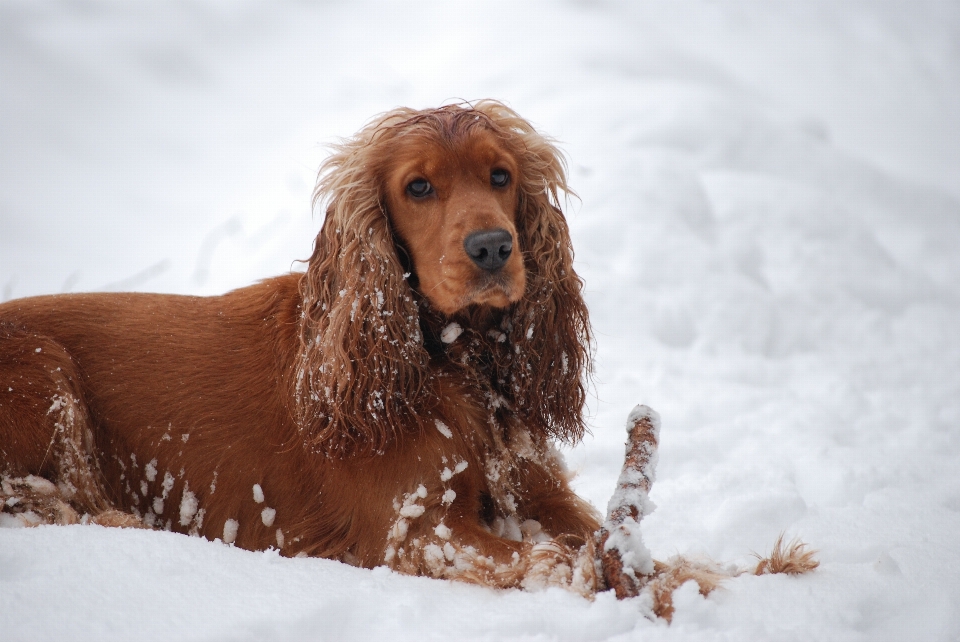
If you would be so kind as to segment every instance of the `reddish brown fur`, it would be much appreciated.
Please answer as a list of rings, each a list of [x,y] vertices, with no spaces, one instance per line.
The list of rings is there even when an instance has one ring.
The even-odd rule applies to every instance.
[[[316,197],[326,204],[326,218],[305,273],[281,276],[213,298],[144,294],[80,294],[29,298],[0,305],[0,473],[9,479],[38,474],[59,484],[59,491],[79,512],[108,516],[120,508],[168,529],[221,539],[227,519],[239,522],[236,544],[247,549],[279,547],[284,555],[303,553],[503,586],[567,583],[588,592],[596,587],[589,542],[599,525],[596,512],[572,492],[551,440],[577,441],[583,434],[584,379],[589,359],[589,328],[558,194],[566,189],[562,160],[553,146],[508,108],[491,101],[422,111],[400,109],[382,116],[338,148],[322,169]],[[487,276],[466,258],[463,243],[469,232],[505,228],[514,237],[514,253],[499,273]],[[490,531],[501,520],[538,520],[552,541],[530,531],[523,542],[500,537]],[[434,199],[414,200],[404,190],[414,178],[428,179],[437,191]],[[449,346],[439,339],[442,329],[455,320],[464,333]],[[510,172],[509,185],[495,188],[489,180],[494,168]],[[253,485],[261,486],[265,502],[255,502]]]
[[[815,557],[816,553],[798,538],[785,545],[782,533],[778,538],[769,557],[763,559],[757,554],[758,564],[753,570],[730,567],[724,568],[709,560],[699,560],[681,557],[675,557],[666,562],[655,562],[655,574],[645,586],[645,591],[650,595],[654,614],[670,622],[674,613],[673,592],[688,581],[696,582],[701,595],[706,596],[719,587],[725,579],[747,573],[756,575],[773,574],[802,575],[813,571],[820,566]]]
[[[783,541],[783,534],[781,533],[774,545],[771,555],[765,559],[757,556],[759,561],[753,573],[757,575],[770,574],[783,574],[798,575],[810,572],[819,567],[819,561],[815,559],[816,552],[807,548],[807,544],[798,539],[794,539],[785,545]]]

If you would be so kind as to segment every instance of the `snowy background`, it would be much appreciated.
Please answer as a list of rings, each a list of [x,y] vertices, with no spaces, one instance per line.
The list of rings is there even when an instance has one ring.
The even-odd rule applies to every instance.
[[[960,106],[960,4],[953,2],[523,2],[129,3],[0,1],[0,300],[53,292],[131,290],[215,294],[288,270],[308,255],[321,218],[310,214],[310,191],[326,144],[356,131],[371,116],[396,106],[428,107],[453,99],[499,98],[562,142],[579,197],[567,209],[598,343],[590,437],[567,454],[579,492],[604,509],[622,463],[624,418],[635,403],[647,403],[664,416],[659,475],[651,496],[660,508],[644,523],[645,538],[656,557],[688,553],[746,565],[784,530],[819,549],[822,567],[810,576],[740,577],[705,599],[689,586],[680,589],[673,626],[644,619],[635,604],[603,594],[593,603],[555,589],[542,593],[504,592],[239,549],[167,533],[111,530],[90,526],[0,530],[0,640],[19,640],[955,640],[960,639]]]

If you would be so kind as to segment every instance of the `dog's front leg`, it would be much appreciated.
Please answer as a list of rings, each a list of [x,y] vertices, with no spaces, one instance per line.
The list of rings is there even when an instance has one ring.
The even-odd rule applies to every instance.
[[[395,502],[397,517],[389,533],[383,559],[385,564],[400,572],[464,581],[493,587],[537,589],[549,586],[561,586],[586,595],[594,594],[598,585],[595,569],[593,538],[597,523],[591,510],[587,510],[585,523],[578,522],[574,530],[555,537],[543,531],[537,520],[514,517],[485,519],[486,510],[481,487],[464,478],[461,483],[445,487],[429,488],[422,484]]]

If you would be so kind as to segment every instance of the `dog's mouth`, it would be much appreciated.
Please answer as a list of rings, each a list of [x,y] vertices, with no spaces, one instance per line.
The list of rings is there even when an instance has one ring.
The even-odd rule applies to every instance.
[[[467,291],[463,298],[464,303],[463,307],[473,304],[487,305],[497,308],[504,308],[519,300],[522,295],[522,280],[518,283],[516,278],[501,270],[494,273],[486,273],[478,275],[468,284]]]
[[[429,302],[432,307],[446,315],[453,315],[474,305],[487,306],[498,309],[504,309],[521,298],[522,290],[510,277],[504,274],[482,274],[471,280],[462,287],[459,296],[455,295],[451,297],[449,291],[445,297],[422,289],[420,280],[414,271],[407,278],[408,284]]]

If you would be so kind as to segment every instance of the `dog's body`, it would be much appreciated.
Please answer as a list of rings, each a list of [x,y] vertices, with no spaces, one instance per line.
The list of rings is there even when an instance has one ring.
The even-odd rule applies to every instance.
[[[38,297],[0,304],[0,472],[10,481],[38,475],[59,484],[58,494],[76,509],[94,516],[124,510],[150,526],[221,539],[249,549],[276,547],[289,556],[302,553],[506,587],[548,581],[596,590],[592,546],[599,515],[572,492],[552,439],[575,441],[583,434],[583,378],[588,367],[588,325],[556,191],[566,188],[557,152],[527,124],[497,102],[390,113],[338,149],[321,181],[317,196],[328,201],[327,216],[305,273],[289,274],[214,298],[142,294],[85,294]]]
[[[427,410],[435,424],[404,436],[403,441],[375,456],[336,459],[295,445],[303,438],[293,418],[292,402],[297,368],[298,296],[299,274],[290,274],[217,297],[122,294],[61,295],[13,301],[0,307],[7,330],[2,339],[0,424],[5,463],[19,462],[10,474],[38,474],[74,485],[80,493],[93,494],[86,471],[58,469],[58,440],[82,443],[84,461],[100,468],[107,505],[146,517],[150,525],[222,539],[227,519],[237,521],[236,544],[252,550],[279,546],[284,553],[340,557],[347,553],[367,566],[382,564],[389,534],[399,514],[394,502],[424,486],[428,495],[419,502],[434,513],[442,509],[444,492],[455,491],[454,510],[426,522],[432,530],[443,520],[464,542],[510,556],[518,544],[498,541],[480,526],[484,486],[487,412],[484,401],[448,377],[432,378],[433,398],[458,401]],[[568,488],[549,462],[544,469],[528,471],[527,496],[516,500],[551,533],[589,535],[599,526]],[[263,517],[264,508],[276,511],[268,527]],[[453,475],[461,461],[468,466]],[[255,497],[255,483],[264,497]]]

